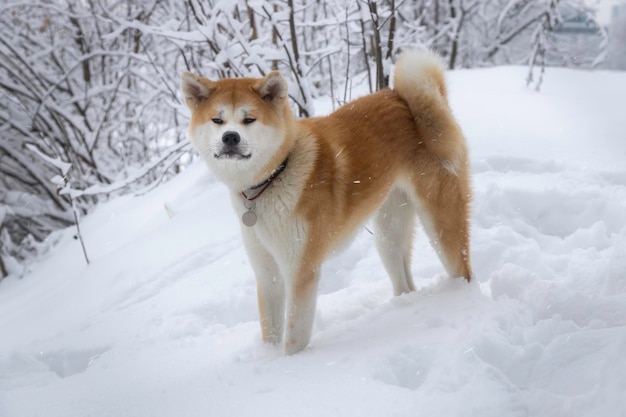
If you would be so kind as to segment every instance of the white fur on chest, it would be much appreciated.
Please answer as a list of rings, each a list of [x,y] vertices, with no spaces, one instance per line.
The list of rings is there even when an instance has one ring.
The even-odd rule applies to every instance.
[[[278,265],[283,276],[287,277],[294,273],[301,259],[303,248],[308,239],[306,222],[296,214],[296,207],[299,196],[293,193],[293,187],[288,184],[283,183],[282,178],[277,178],[259,198],[255,200],[256,206],[254,210],[257,217],[257,223],[250,227],[241,224],[243,239],[252,239],[270,253]],[[231,192],[232,205],[241,221],[242,215],[248,210],[244,204],[245,200],[241,193]],[[257,245],[246,245],[251,249]]]

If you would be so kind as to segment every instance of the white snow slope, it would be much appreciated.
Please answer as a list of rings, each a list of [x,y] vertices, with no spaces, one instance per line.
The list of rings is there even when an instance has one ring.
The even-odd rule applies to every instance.
[[[72,229],[57,235],[58,244],[23,276],[6,278],[0,286],[0,417],[211,416],[476,416],[617,417],[626,413],[626,73],[549,69],[541,93],[524,88],[525,68],[507,67],[449,73],[451,102],[468,138],[474,178],[472,255],[476,278],[472,284],[448,279],[422,232],[417,235],[412,269],[419,290],[393,299],[390,284],[376,254],[371,234],[363,230],[346,252],[328,261],[324,268],[312,344],[291,358],[260,342],[254,277],[241,244],[238,221],[230,209],[226,191],[199,163],[146,196],[120,198],[102,206],[81,222],[92,264],[86,267]],[[319,101],[318,110],[328,111],[328,101]]]

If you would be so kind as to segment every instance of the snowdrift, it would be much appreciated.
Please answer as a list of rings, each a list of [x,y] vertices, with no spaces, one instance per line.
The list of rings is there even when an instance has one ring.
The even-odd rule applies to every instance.
[[[92,265],[86,266],[72,229],[50,237],[56,246],[22,277],[10,277],[0,284],[0,417],[171,416],[495,416],[622,416],[626,411],[626,143],[626,73],[548,69],[541,93],[524,88],[525,68],[508,67],[448,73],[452,106],[468,138],[474,176],[472,255],[476,279],[472,284],[448,279],[421,230],[417,235],[412,267],[418,291],[395,299],[369,233],[364,229],[349,248],[324,266],[314,332],[310,347],[293,357],[282,357],[278,349],[261,344],[256,308],[255,282],[239,236],[238,220],[231,212],[226,190],[199,163],[145,196],[120,198],[100,207],[81,222]],[[317,102],[318,113],[330,111],[330,99]]]

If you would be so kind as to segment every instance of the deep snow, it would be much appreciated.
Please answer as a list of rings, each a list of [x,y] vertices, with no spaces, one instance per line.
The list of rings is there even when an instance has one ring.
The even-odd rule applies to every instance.
[[[254,279],[239,238],[238,220],[231,212],[226,190],[199,163],[144,197],[123,197],[103,205],[81,223],[92,264],[85,267],[80,247],[70,229],[49,238],[56,246],[21,277],[10,277],[0,284],[0,417],[209,416],[564,416],[626,416],[626,149],[626,73],[548,69],[541,93],[524,88],[525,68],[508,67],[448,73],[452,105],[468,139],[474,176],[472,255],[476,278],[472,284],[448,279],[422,232],[416,237],[413,268],[418,291],[395,299],[368,232],[364,229],[344,253],[330,260],[324,268],[311,347],[289,358],[260,341]],[[322,112],[329,110],[329,100],[320,100],[316,107]]]

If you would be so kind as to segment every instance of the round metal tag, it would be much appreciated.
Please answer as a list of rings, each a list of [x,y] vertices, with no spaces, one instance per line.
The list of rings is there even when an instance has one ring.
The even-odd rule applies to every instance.
[[[257,221],[257,217],[255,213],[254,212],[249,210],[245,212],[242,216],[242,221],[245,226],[251,227],[255,225]]]

